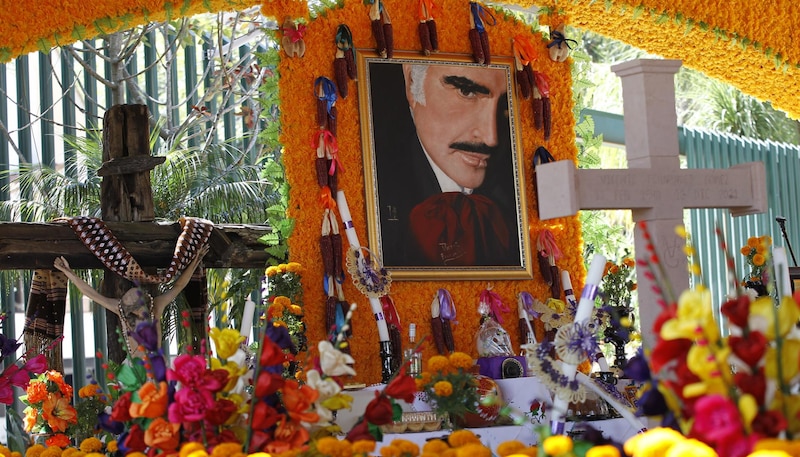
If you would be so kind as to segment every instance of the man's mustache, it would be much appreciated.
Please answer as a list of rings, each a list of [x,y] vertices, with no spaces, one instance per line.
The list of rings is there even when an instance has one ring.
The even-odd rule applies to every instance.
[[[484,143],[460,142],[450,143],[449,147],[452,149],[455,149],[467,152],[471,152],[476,153],[492,156],[498,152],[499,148],[498,146],[490,146]]]

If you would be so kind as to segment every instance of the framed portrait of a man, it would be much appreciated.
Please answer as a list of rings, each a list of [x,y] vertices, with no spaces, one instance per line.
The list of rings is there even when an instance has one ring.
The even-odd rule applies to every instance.
[[[531,277],[531,271],[521,149],[519,143],[513,85],[513,59],[494,58],[491,65],[476,65],[467,55],[439,55],[435,58],[399,53],[392,59],[385,59],[372,52],[359,52],[359,101],[370,247],[396,279],[522,279]]]

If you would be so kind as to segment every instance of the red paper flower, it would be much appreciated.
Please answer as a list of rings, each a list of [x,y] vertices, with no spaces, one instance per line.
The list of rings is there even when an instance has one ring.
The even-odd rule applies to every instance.
[[[206,359],[200,355],[195,356],[187,354],[182,354],[175,359],[174,364],[174,369],[170,369],[167,374],[167,379],[171,381],[179,381],[182,385],[194,388],[204,388],[203,383],[205,380],[205,375],[207,370],[206,363]]]
[[[136,451],[141,452],[145,450],[147,446],[144,440],[144,432],[138,424],[134,424],[130,429],[126,438],[123,444],[125,448],[129,449],[131,451]]]
[[[118,422],[126,422],[132,419],[132,417],[129,412],[132,398],[132,392],[126,392],[119,397],[114,404],[112,408],[111,415],[111,419]]]
[[[318,413],[309,411],[312,405],[319,397],[319,393],[308,385],[300,386],[298,382],[293,380],[287,380],[282,391],[282,395],[283,403],[290,417],[296,421],[314,423],[319,419]]]
[[[369,422],[376,425],[384,425],[392,422],[393,414],[393,407],[389,398],[376,392],[376,396],[367,406],[364,415],[365,419]]]
[[[753,433],[769,437],[776,437],[787,428],[787,422],[783,415],[779,412],[774,410],[770,410],[766,411],[760,411],[753,421],[752,426]]]
[[[144,435],[144,440],[146,444],[152,448],[159,449],[163,451],[174,451],[180,443],[180,432],[181,424],[171,423],[159,416],[150,423]]]
[[[285,381],[280,373],[273,373],[266,371],[262,371],[257,377],[255,389],[255,397],[261,397],[268,396],[273,394],[283,387]]]
[[[65,448],[71,444],[70,439],[67,435],[61,434],[56,434],[46,439],[45,444],[49,447],[55,446],[56,447]]]
[[[257,402],[253,409],[252,429],[257,430],[263,430],[272,427],[282,416],[271,406],[263,402]]]
[[[415,393],[417,389],[415,380],[405,372],[408,365],[404,364],[399,372],[385,388],[384,393],[391,398],[400,399],[408,403],[413,403],[415,398]]]
[[[692,435],[700,437],[702,441],[715,445],[735,439],[737,435],[745,435],[737,406],[729,399],[721,395],[706,395],[696,401],[694,406],[695,418],[691,431]]]
[[[766,380],[763,368],[759,368],[756,373],[752,374],[741,372],[735,374],[734,381],[737,387],[742,390],[742,392],[752,395],[755,399],[756,403],[760,405],[764,404],[766,389]]]
[[[199,390],[187,388],[182,388],[176,392],[173,402],[169,405],[168,412],[168,417],[170,421],[175,423],[200,421],[206,416],[206,412],[214,406],[214,399],[212,393],[206,390]]]
[[[224,424],[238,408],[238,405],[232,401],[226,398],[221,398],[215,401],[213,406],[206,411],[206,420],[211,424],[216,426]]]
[[[732,324],[740,328],[745,328],[747,324],[750,307],[750,297],[744,295],[728,301],[722,304],[721,309],[722,314],[726,316]]]
[[[747,337],[733,336],[729,336],[729,345],[733,353],[749,366],[752,367],[756,366],[766,352],[768,342],[766,338],[761,332],[753,331]]]
[[[260,365],[263,367],[278,365],[282,365],[286,359],[286,355],[281,347],[279,346],[269,338],[264,338],[263,342],[263,346],[260,359]]]

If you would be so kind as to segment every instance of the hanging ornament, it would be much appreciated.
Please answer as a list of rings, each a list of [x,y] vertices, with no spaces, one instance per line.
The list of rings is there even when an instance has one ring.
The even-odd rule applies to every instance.
[[[544,129],[544,137],[545,141],[550,139],[552,128],[552,120],[550,94],[549,79],[546,75],[540,72],[533,72],[534,80],[533,92],[534,100],[534,123],[537,130]]]
[[[442,355],[450,354],[455,351],[454,340],[451,323],[455,323],[456,311],[454,303],[450,292],[446,289],[438,289],[434,296],[431,306],[431,323],[432,335],[438,352]]]
[[[303,38],[306,28],[305,24],[295,22],[295,21],[287,17],[284,22],[281,30],[283,33],[283,37],[281,41],[281,45],[288,57],[303,57],[305,52],[306,48]]]
[[[344,24],[338,26],[335,40],[336,48],[336,52],[334,62],[334,69],[335,81],[339,91],[339,95],[343,98],[346,98],[348,94],[348,80],[355,80],[357,75],[353,49],[352,34],[348,26]]]
[[[551,287],[551,296],[555,299],[560,299],[562,290],[561,289],[560,271],[556,265],[556,260],[561,258],[562,254],[555,241],[553,233],[549,229],[544,229],[539,232],[537,239],[537,248],[539,261],[540,271],[544,279]]]
[[[565,28],[564,24],[559,24],[551,33],[551,40],[547,47],[548,47],[550,59],[557,62],[564,62],[568,57],[572,47],[578,45],[576,40],[566,38],[564,32]]]
[[[437,7],[432,0],[419,0],[419,19],[418,32],[423,54],[427,56],[439,50],[438,43],[438,33],[433,14]]]
[[[512,43],[515,65],[515,77],[519,95],[526,100],[531,97],[534,84],[534,73],[532,69],[532,61],[537,58],[536,52],[529,38],[523,35],[516,35],[513,39]]]
[[[371,29],[376,42],[376,50],[379,55],[384,58],[393,58],[393,30],[390,16],[381,0],[366,0],[367,3],[370,4],[369,15],[371,22]]]
[[[314,81],[314,94],[317,99],[317,123],[319,128],[323,130],[328,129],[334,137],[336,135],[336,110],[337,92],[336,87],[333,81],[326,77],[320,76]]]
[[[477,2],[470,2],[470,22],[469,39],[473,52],[473,56],[476,63],[488,65],[491,63],[491,55],[489,44],[488,34],[485,28],[486,25],[496,25],[496,19],[486,7]]]

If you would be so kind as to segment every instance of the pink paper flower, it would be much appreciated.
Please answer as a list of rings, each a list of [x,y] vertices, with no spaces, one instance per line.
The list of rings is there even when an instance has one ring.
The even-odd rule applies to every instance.
[[[694,406],[695,420],[691,431],[692,435],[697,437],[703,441],[717,447],[723,443],[732,441],[738,436],[744,436],[744,431],[738,409],[731,400],[721,395],[706,395],[697,400]]]

